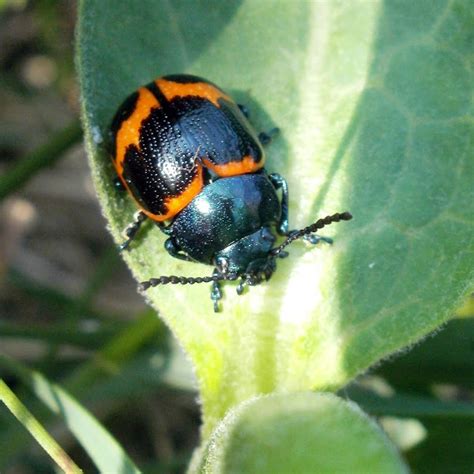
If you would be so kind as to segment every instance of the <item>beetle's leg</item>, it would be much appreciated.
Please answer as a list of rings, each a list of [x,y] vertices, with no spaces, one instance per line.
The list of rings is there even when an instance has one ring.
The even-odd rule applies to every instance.
[[[267,132],[263,132],[259,133],[258,137],[261,144],[265,146],[265,145],[269,144],[276,135],[280,132],[279,128],[275,127],[274,128]],[[244,116],[248,119],[250,118],[250,114],[249,110],[245,105],[241,104],[237,104],[238,107]]]
[[[241,104],[237,104],[238,107],[244,116],[245,116],[248,120],[250,115],[249,110],[245,105]]]
[[[276,127],[275,127],[267,132],[260,132],[258,136],[259,140],[263,146],[267,145],[272,141],[274,137],[278,135],[280,131],[280,129]]]
[[[302,237],[304,241],[305,240],[314,245],[315,245],[322,241],[322,242],[326,242],[328,244],[333,244],[333,239],[331,238],[322,236],[312,233],[313,234],[308,234]]]
[[[285,179],[277,173],[273,173],[268,176],[270,180],[276,189],[282,189],[281,212],[281,217],[277,229],[280,235],[287,236],[296,231],[289,231],[289,219],[288,215],[289,213],[288,209],[289,197],[288,185]],[[330,244],[334,243],[332,239],[327,237],[316,235],[318,234],[308,234],[301,238],[313,244],[316,244],[322,241]]]
[[[123,243],[119,245],[119,250],[122,251],[127,249],[139,230],[141,225],[148,217],[141,211],[135,213],[133,222],[127,226],[124,232],[126,239]]]
[[[282,190],[281,209],[281,213],[280,222],[278,223],[277,230],[280,235],[288,235],[289,227],[288,207],[289,199],[289,193],[287,181],[280,174],[276,173],[270,173],[269,178],[276,190],[280,189]]]
[[[236,291],[238,295],[242,295],[244,291],[244,286],[246,283],[246,279],[243,275],[236,289]]]
[[[167,235],[170,235],[172,231],[172,224],[166,225],[165,223],[161,222],[156,222],[157,226],[159,227],[161,231]]]
[[[274,259],[268,259],[266,263],[262,270],[264,276],[267,281],[271,278],[276,269],[276,263]]]
[[[265,146],[265,145],[269,144],[272,140],[279,132],[279,128],[275,127],[274,128],[267,132],[263,132],[259,133],[258,137],[261,144]],[[248,119],[250,118],[250,114],[249,110],[245,105],[241,104],[237,104],[238,107],[244,116]]]
[[[211,299],[213,302],[214,308],[214,312],[219,312],[219,305],[218,303],[221,298],[222,300],[222,295],[220,283],[219,281],[214,281],[212,282],[211,291]],[[218,275],[221,273],[216,269],[214,269],[213,275]]]
[[[173,257],[182,260],[189,261],[193,261],[188,255],[183,252],[182,251],[175,243],[172,238],[169,238],[165,241],[164,246],[167,252]]]
[[[328,237],[321,236],[317,234],[313,233],[312,233],[304,235],[300,238],[314,245],[318,244],[320,242],[324,242],[328,244],[333,244],[333,239]],[[289,236],[294,233],[299,231],[296,229],[291,231],[286,234]]]

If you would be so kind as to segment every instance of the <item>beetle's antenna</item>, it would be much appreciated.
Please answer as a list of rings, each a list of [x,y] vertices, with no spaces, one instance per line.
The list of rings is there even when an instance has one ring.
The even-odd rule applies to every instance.
[[[317,231],[333,223],[338,222],[342,220],[347,221],[352,219],[352,215],[348,212],[341,213],[337,213],[331,216],[327,216],[318,220],[314,223],[304,228],[294,232],[290,234],[286,240],[279,246],[275,248],[270,251],[270,255],[273,257],[278,257],[284,248],[290,244],[294,241],[306,235]]]
[[[157,278],[153,278],[147,281],[141,282],[138,286],[138,291],[146,291],[151,287],[155,287],[159,285],[174,284],[180,284],[184,285],[188,284],[192,285],[193,284],[205,283],[223,281],[233,281],[238,278],[237,274],[214,274],[216,275],[201,277],[195,277],[173,276],[161,276]]]
[[[170,276],[162,276],[141,282],[138,286],[138,291],[145,291],[152,287],[169,284],[181,284],[183,285],[215,282],[222,281],[234,281],[239,277],[236,273],[230,274],[215,274],[211,276],[200,277]],[[306,235],[317,231],[331,224],[342,220],[347,221],[352,219],[352,215],[348,212],[339,213],[320,219],[311,225],[290,234],[286,240],[279,246],[270,251],[270,255],[274,258],[278,257],[284,248],[296,240]]]

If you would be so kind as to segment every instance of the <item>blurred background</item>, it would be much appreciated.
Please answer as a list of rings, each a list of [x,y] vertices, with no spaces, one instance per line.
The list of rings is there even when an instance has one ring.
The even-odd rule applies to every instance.
[[[62,423],[42,406],[21,381],[16,361],[39,371],[67,389],[105,425],[144,472],[183,472],[198,441],[200,418],[193,378],[189,365],[166,329],[136,292],[136,284],[117,252],[108,233],[91,182],[79,121],[78,88],[74,73],[73,46],[77,2],[48,0],[24,1],[0,1],[0,375],[86,472],[96,472],[92,462]],[[472,472],[474,468],[474,426],[471,419],[440,403],[473,401],[474,379],[474,305],[470,301],[447,327],[406,354],[395,357],[339,394],[355,400],[379,420],[406,457],[415,472]],[[9,474],[55,472],[50,459],[5,408],[0,405],[0,472]],[[416,410],[417,397],[428,397],[435,405],[423,404],[423,410]]]
[[[0,323],[0,352],[39,370],[51,380],[59,381],[67,387],[89,384],[89,392],[78,398],[91,400],[88,405],[120,441],[128,453],[144,467],[153,460],[152,472],[181,472],[198,440],[199,412],[187,363],[166,368],[166,376],[159,370],[170,363],[171,348],[166,330],[136,291],[136,284],[117,252],[108,233],[92,185],[79,122],[78,88],[75,77],[73,56],[76,1],[0,1]],[[11,463],[0,463],[0,473],[53,472],[52,463],[28,435],[15,449],[9,446]],[[118,366],[98,369],[93,357],[133,330],[138,332],[129,353],[120,362],[120,370],[130,370],[134,375],[114,378],[119,371]],[[0,405],[0,460],[8,458],[5,443],[21,426]],[[59,428],[57,439],[80,465],[91,473],[92,465],[73,439]],[[22,389],[15,378],[0,366],[0,374],[21,397]],[[97,371],[92,378],[81,378],[81,371],[92,363]],[[182,377],[185,390],[178,390],[182,383],[172,379],[180,369],[186,372]],[[33,398],[25,392],[23,401],[41,418],[28,402]],[[140,383],[133,383],[133,377],[145,379]]]

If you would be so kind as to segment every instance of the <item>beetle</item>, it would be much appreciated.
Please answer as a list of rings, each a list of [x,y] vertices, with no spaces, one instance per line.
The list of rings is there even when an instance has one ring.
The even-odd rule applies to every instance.
[[[334,222],[351,219],[350,212],[336,213],[300,230],[289,230],[288,209],[289,194],[286,180],[279,174],[265,171],[265,146],[278,131],[257,134],[249,121],[247,109],[236,102],[215,84],[197,76],[177,74],[161,77],[142,87],[128,97],[119,108],[112,122],[113,162],[120,186],[126,188],[139,207],[132,223],[125,230],[126,239],[120,246],[121,250],[128,249],[143,222],[150,218],[168,237],[163,246],[171,256],[183,260],[208,264],[214,267],[213,275],[204,277],[162,276],[142,282],[138,287],[142,291],[162,284],[190,284],[212,282],[211,297],[216,313],[222,296],[220,285],[221,281],[241,279],[236,290],[241,295],[246,285],[252,286],[270,278],[276,269],[276,259],[288,255],[283,249],[296,239],[303,238],[313,243],[327,239],[313,234],[319,229]],[[276,238],[274,231],[287,239],[282,244],[275,246]]]

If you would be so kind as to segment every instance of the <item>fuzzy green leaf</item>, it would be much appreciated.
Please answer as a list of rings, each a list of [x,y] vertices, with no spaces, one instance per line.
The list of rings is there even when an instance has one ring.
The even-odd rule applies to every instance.
[[[231,410],[215,430],[203,452],[201,459],[195,458],[189,473],[204,472],[209,474],[254,472],[263,473],[329,473],[342,472],[363,473],[407,473],[407,468],[398,456],[394,447],[376,424],[372,421],[354,404],[327,393],[301,393],[294,395],[272,395],[248,401]]]
[[[415,392],[415,390],[426,393],[436,384],[458,385],[465,390],[474,390],[474,317],[459,319],[453,319],[434,336],[424,341],[408,353],[384,364],[377,370],[377,374],[381,376],[392,386],[398,390]]]
[[[333,226],[323,233],[335,238],[335,244],[312,249],[296,242],[270,282],[254,288],[238,298],[233,283],[225,286],[223,313],[213,314],[207,286],[163,287],[147,292],[150,303],[157,308],[193,361],[200,388],[206,436],[229,408],[257,394],[281,390],[333,389],[341,386],[379,359],[419,339],[447,320],[473,285],[474,204],[473,163],[469,153],[474,129],[472,114],[472,30],[474,5],[463,1],[372,2],[204,1],[191,2],[86,0],[80,6],[77,55],[86,139],[93,175],[102,206],[116,241],[121,241],[121,231],[131,219],[134,209],[130,199],[117,193],[112,184],[113,171],[107,154],[108,128],[116,108],[130,92],[159,75],[177,72],[193,73],[211,79],[248,107],[257,130],[267,130],[278,124],[283,134],[268,148],[268,170],[282,173],[290,186],[290,226],[301,227],[329,213],[351,210],[355,220]],[[211,268],[171,259],[163,249],[164,236],[150,224],[124,258],[139,281],[164,274],[209,275]]]

